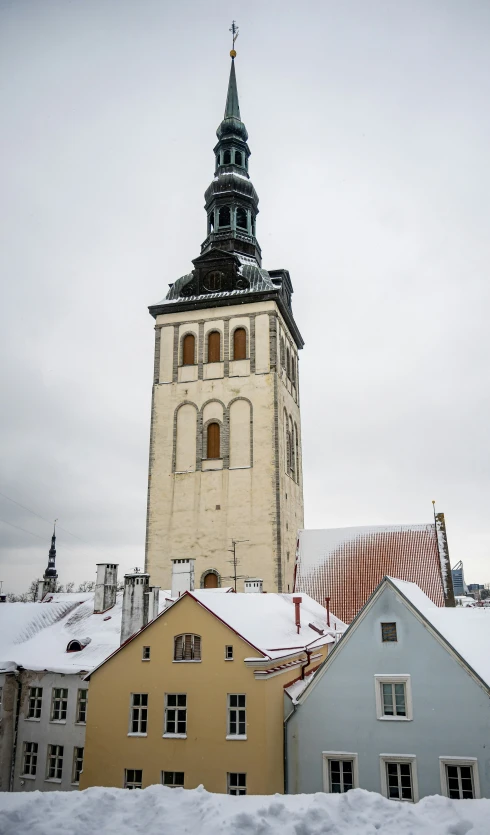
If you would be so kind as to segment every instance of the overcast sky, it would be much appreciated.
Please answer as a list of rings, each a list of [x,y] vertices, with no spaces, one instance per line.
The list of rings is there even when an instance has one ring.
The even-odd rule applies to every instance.
[[[261,200],[257,231],[266,269],[290,269],[295,317],[306,343],[300,362],[306,528],[431,521],[433,498],[446,515],[451,561],[464,560],[467,581],[489,582],[490,285],[489,281],[490,5],[487,0],[355,0],[212,2],[153,0],[0,0],[0,168],[1,369],[0,574],[6,591],[20,591],[45,568],[53,518],[59,517],[58,562],[60,581],[93,579],[96,561],[117,560],[121,571],[143,565],[154,323],[147,310],[190,265],[207,233],[203,194],[212,177],[215,132],[223,114],[228,79],[231,17],[239,22],[237,74],[242,117],[249,133],[251,177]]]

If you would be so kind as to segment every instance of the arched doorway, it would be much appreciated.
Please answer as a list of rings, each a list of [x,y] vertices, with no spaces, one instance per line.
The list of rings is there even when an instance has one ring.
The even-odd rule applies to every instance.
[[[202,587],[205,589],[209,589],[218,588],[218,575],[213,571],[209,571],[211,572],[206,573],[203,579]]]

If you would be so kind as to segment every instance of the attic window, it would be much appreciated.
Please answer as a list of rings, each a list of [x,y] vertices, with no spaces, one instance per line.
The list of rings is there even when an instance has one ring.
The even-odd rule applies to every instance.
[[[396,621],[391,623],[381,623],[382,638],[382,642],[397,642],[397,634]]]
[[[68,643],[66,651],[69,652],[78,652],[83,650],[84,649],[84,645],[83,645],[79,642],[81,641],[73,640]]]

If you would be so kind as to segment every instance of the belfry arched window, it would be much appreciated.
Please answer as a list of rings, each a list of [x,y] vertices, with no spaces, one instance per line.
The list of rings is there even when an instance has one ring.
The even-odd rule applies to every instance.
[[[246,359],[246,332],[244,328],[238,328],[234,331],[233,338],[233,360],[239,360]]]
[[[229,206],[222,206],[219,210],[219,226],[222,227],[230,226],[231,215]]]
[[[248,226],[247,211],[242,207],[238,207],[236,211],[236,221],[237,227],[247,230]]]
[[[208,362],[220,362],[221,358],[221,339],[219,331],[212,331],[208,336]]]
[[[210,422],[207,427],[207,459],[218,459],[221,457],[220,452],[220,425],[216,422]]]
[[[223,158],[223,164],[231,164],[231,151],[228,149],[224,151]]]
[[[235,164],[239,166],[242,166],[242,153],[238,151],[236,151],[235,154]]]
[[[208,217],[208,232],[210,233],[214,231],[214,212],[211,212]]]
[[[195,365],[195,336],[192,334],[188,334],[184,337],[183,344],[183,365]]]

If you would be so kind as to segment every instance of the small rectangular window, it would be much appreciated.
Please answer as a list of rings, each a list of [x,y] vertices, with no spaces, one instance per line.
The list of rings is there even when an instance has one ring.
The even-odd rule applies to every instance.
[[[29,689],[28,708],[28,714],[27,718],[32,719],[40,719],[41,715],[42,703],[42,699],[43,687],[32,687]]]
[[[410,675],[405,675],[395,674],[393,675],[375,675],[376,712],[378,720],[403,721],[412,720],[413,716],[412,706],[411,685]]]
[[[76,722],[78,723],[85,724],[86,722],[87,713],[88,689],[79,689],[77,697],[77,705]]]
[[[382,683],[383,711],[383,716],[401,716],[406,717],[406,708],[405,685],[402,681],[401,683]]]
[[[391,623],[381,623],[382,638],[382,642],[397,642],[397,630],[396,621]]]
[[[52,693],[52,700],[51,721],[60,722],[66,722],[68,697],[68,689],[60,688],[53,688]]]
[[[136,789],[142,789],[142,769],[126,769],[125,771],[124,788],[133,790]]]
[[[142,660],[146,661],[149,660],[150,660],[150,648],[149,646],[145,646],[143,647]]]
[[[147,734],[148,707],[148,694],[141,694],[133,693],[131,695],[130,710],[130,734]]]
[[[164,771],[162,773],[162,785],[172,788],[180,787],[184,788],[184,772]]]
[[[165,699],[165,716],[164,735],[180,735],[185,736],[187,729],[187,713],[186,694],[166,694]]]
[[[230,795],[246,795],[246,773],[227,773],[227,793]]]
[[[229,645],[225,646],[225,660],[233,660],[233,647],[232,645]]]
[[[24,742],[23,753],[23,757],[22,774],[25,776],[35,776],[37,769],[38,743],[32,742]]]
[[[246,723],[246,694],[228,694],[228,728],[227,737],[246,737],[247,726]]]
[[[84,747],[74,747],[73,763],[72,782],[74,784],[79,784],[80,775],[83,769],[83,765]]]
[[[391,799],[405,801],[414,801],[412,770],[412,762],[399,762],[385,761],[386,775],[387,797]]]
[[[63,759],[63,754],[64,750],[63,746],[57,745],[48,745],[47,762],[46,779],[51,780],[61,781],[62,777]]]
[[[328,762],[329,770],[329,788],[331,793],[344,793],[353,788],[353,780],[354,764],[353,760],[330,759]]]
[[[441,786],[443,795],[452,799],[472,799],[480,797],[480,790],[478,768],[478,763],[477,758],[440,757],[441,779]]]

